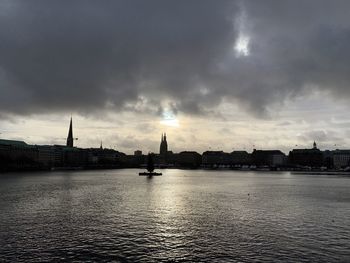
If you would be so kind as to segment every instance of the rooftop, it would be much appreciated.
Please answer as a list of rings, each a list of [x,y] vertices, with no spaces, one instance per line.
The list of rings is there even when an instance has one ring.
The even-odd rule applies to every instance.
[[[20,146],[24,147],[27,146],[28,146],[24,141],[10,140],[0,139],[0,144],[5,145]]]

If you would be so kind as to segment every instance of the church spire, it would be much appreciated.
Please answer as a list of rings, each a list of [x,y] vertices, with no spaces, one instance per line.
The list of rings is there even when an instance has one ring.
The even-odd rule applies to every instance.
[[[67,144],[65,144],[69,147],[73,147],[73,131],[72,122],[72,118],[71,116],[69,130],[67,140]]]
[[[166,133],[163,134],[162,132],[162,134],[160,146],[160,155],[166,155],[168,151],[168,147],[166,139]]]
[[[100,148],[101,149],[103,149],[102,141],[101,139]]]

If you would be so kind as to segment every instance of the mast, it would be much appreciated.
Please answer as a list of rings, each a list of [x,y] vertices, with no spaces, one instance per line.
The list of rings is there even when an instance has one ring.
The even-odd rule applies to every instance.
[[[153,157],[151,153],[149,153],[148,156],[147,171],[151,173],[154,171],[154,166]]]

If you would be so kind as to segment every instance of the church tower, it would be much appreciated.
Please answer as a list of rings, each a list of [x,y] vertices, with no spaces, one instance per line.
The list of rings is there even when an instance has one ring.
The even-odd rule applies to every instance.
[[[72,121],[72,117],[71,117],[69,129],[67,140],[67,147],[73,147],[73,134]]]
[[[160,155],[166,155],[168,151],[168,147],[167,142],[166,135],[164,132],[164,135],[162,134],[160,146]]]

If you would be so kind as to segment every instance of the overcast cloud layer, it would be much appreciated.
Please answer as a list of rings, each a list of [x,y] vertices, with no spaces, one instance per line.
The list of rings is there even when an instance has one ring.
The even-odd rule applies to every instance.
[[[227,1],[223,0],[217,1],[163,1],[24,1],[13,0],[0,2],[0,112],[24,115],[45,112],[73,112],[87,113],[106,109],[115,111],[126,110],[158,113],[168,102],[172,111],[194,114],[204,114],[215,108],[222,101],[237,104],[257,116],[265,115],[269,109],[283,104],[284,100],[309,90],[318,89],[329,91],[332,96],[347,99],[350,95],[349,83],[350,73],[350,30],[350,1],[323,1],[319,0],[297,1]]]

